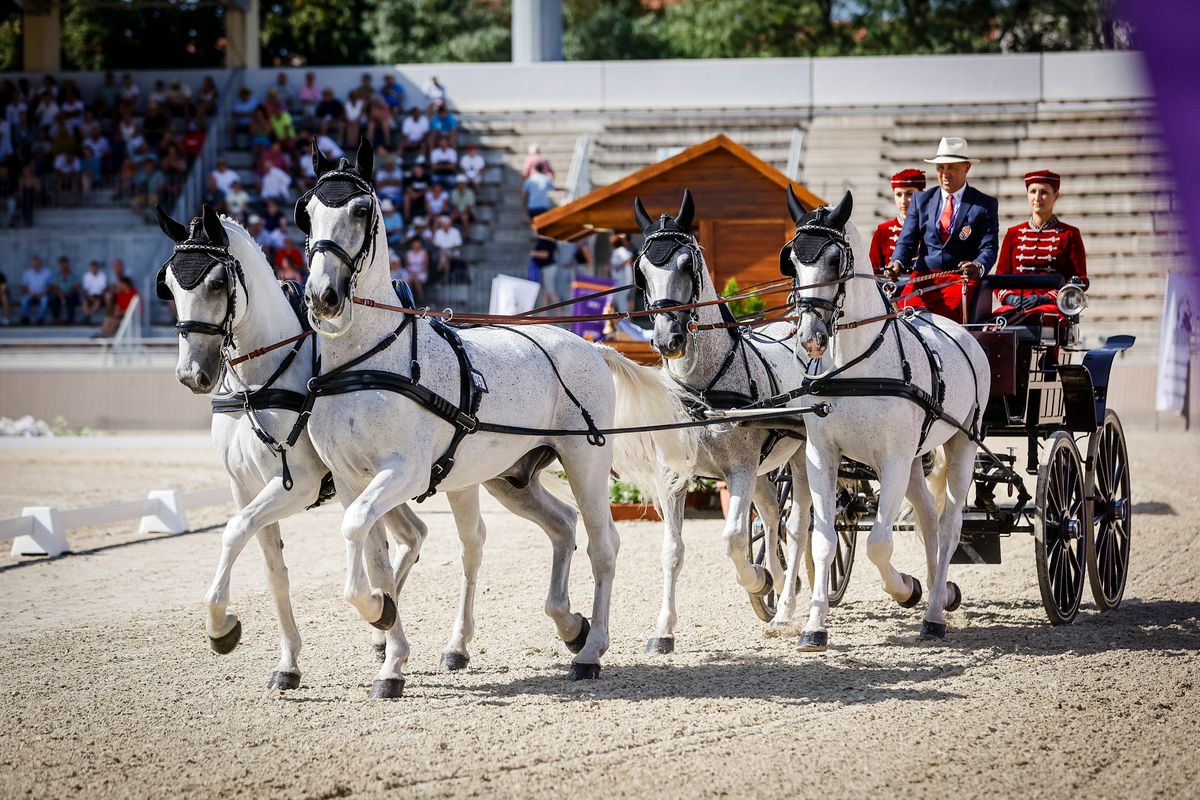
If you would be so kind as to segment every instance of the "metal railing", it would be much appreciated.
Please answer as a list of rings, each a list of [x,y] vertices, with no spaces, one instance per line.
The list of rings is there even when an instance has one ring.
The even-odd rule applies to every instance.
[[[570,202],[586,194],[591,190],[590,171],[590,157],[591,137],[590,133],[581,133],[576,141],[567,177],[565,202]]]
[[[798,128],[792,128],[789,149],[784,175],[790,180],[794,182],[798,182],[803,153],[803,132]]]

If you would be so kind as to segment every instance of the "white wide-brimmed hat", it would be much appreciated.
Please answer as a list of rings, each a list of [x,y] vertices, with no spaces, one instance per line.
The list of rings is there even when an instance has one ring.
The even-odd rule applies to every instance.
[[[924,159],[925,163],[937,164],[946,163],[960,163],[965,162],[973,164],[979,163],[979,159],[973,158],[967,155],[968,145],[964,138],[956,137],[943,137],[939,144],[937,152],[932,159]]]

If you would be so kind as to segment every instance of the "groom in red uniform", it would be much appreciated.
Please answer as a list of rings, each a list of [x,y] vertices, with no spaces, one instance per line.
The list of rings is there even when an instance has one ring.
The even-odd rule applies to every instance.
[[[898,214],[895,218],[883,222],[876,229],[871,241],[869,253],[873,270],[877,276],[881,276],[890,259],[891,255],[901,231],[914,195],[926,188],[926,177],[923,171],[916,169],[905,169],[891,176],[890,182]]]

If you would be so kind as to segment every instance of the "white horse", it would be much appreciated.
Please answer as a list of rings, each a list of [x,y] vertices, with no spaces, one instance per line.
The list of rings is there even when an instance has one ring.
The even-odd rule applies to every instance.
[[[990,390],[990,371],[983,349],[963,327],[943,317],[920,314],[910,321],[898,316],[870,269],[866,242],[850,219],[853,199],[848,191],[837,207],[805,212],[789,188],[788,205],[797,233],[781,252],[781,272],[794,278],[794,301],[799,320],[795,341],[813,360],[809,387],[819,399],[828,399],[833,408],[827,417],[807,417],[806,463],[815,513],[812,552],[815,570],[809,617],[800,638],[800,649],[823,650],[827,646],[828,576],[836,545],[835,493],[839,463],[843,455],[874,468],[879,480],[878,513],[867,542],[867,555],[880,571],[885,591],[906,609],[920,601],[923,589],[916,578],[899,572],[891,564],[893,523],[905,494],[913,505],[926,550],[929,598],[920,637],[942,639],[946,630],[944,612],[958,607],[962,592],[947,580],[950,560],[959,542],[964,504],[973,473],[977,444],[964,430],[977,435]],[[939,516],[918,457],[943,445],[946,459],[947,501]],[[897,394],[916,388],[934,399],[943,415],[928,413],[925,406]],[[792,537],[785,590],[793,586],[799,551],[798,537]],[[797,495],[792,513],[806,519],[810,508]]]
[[[741,407],[799,386],[805,374],[805,363],[797,359],[787,341],[792,332],[790,323],[771,324],[751,333],[733,328],[704,327],[731,323],[722,304],[656,314],[652,345],[663,357],[662,374],[687,391],[697,409]],[[802,440],[793,433],[782,436],[762,426],[705,427],[699,434],[699,450],[693,473],[725,480],[730,493],[730,506],[723,533],[726,554],[733,563],[738,583],[755,599],[774,589],[777,596],[792,598],[793,592],[782,592],[785,578],[776,544],[779,504],[775,487],[765,475],[790,462],[793,476],[803,477]],[[647,308],[664,308],[718,300],[701,247],[690,231],[695,211],[691,194],[685,189],[678,214],[653,220],[637,197],[634,204],[634,216],[646,240],[635,264],[636,282],[644,293]],[[677,623],[676,588],[684,557],[682,531],[686,485],[657,490],[665,528],[662,546],[663,598],[655,636],[647,642],[646,652],[665,654],[674,650],[674,631]],[[749,558],[751,501],[765,524],[767,563],[758,566]],[[804,520],[802,534],[807,535],[808,522]],[[638,476],[652,481],[658,475]]]
[[[401,585],[385,586],[364,572],[363,543],[372,524],[395,506],[439,488],[455,500],[460,528],[482,530],[478,509],[478,485],[517,472],[528,477],[557,456],[564,468],[585,525],[595,585],[592,620],[571,611],[567,585],[575,531],[564,526],[546,530],[553,540],[552,581],[545,608],[574,657],[570,678],[598,678],[601,657],[609,645],[608,618],[619,539],[609,511],[608,481],[613,450],[594,430],[611,425],[618,410],[614,382],[635,385],[645,413],[654,420],[671,420],[683,412],[678,398],[653,371],[638,367],[610,349],[598,347],[551,325],[516,329],[476,328],[457,336],[415,316],[397,315],[369,304],[394,302],[381,215],[371,182],[373,157],[369,141],[361,141],[354,166],[344,159],[335,165],[314,149],[315,189],[297,202],[296,224],[309,235],[310,275],[305,295],[311,317],[323,338],[321,349],[323,376],[309,427],[314,446],[333,471],[346,511],[341,529],[347,544],[346,598],[368,622],[386,621],[395,610],[385,588],[399,593]],[[373,691],[378,696],[400,696],[407,642],[400,652],[389,649]],[[689,458],[686,434],[654,437],[666,461]],[[496,424],[547,432],[517,435],[495,431]],[[587,438],[561,432],[591,430]],[[326,394],[345,394],[334,402]]]

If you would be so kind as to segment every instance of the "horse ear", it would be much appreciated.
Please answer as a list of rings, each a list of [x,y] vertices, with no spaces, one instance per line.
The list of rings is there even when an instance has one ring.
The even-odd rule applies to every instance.
[[[210,242],[221,247],[228,247],[229,243],[228,235],[217,214],[209,205],[205,204],[202,208],[202,215],[204,230]]]
[[[640,196],[636,196],[634,203],[634,209],[635,219],[639,227],[643,233],[653,226],[653,222],[650,217],[640,199]]]
[[[690,189],[685,188],[680,208],[678,213],[675,218],[678,225],[686,230],[690,230],[694,215],[694,204]]]
[[[787,188],[787,204],[790,215],[794,223],[798,223],[806,212],[796,196],[790,182]]]
[[[361,135],[356,155],[356,168],[360,176],[369,183],[373,181],[373,171],[374,151],[370,141],[364,134]]]
[[[160,228],[165,235],[176,243],[185,242],[188,238],[188,231],[186,227],[172,218],[164,211],[160,205],[155,205],[155,211],[156,217]]]
[[[850,218],[853,206],[853,200],[851,192],[848,189],[839,203],[831,212],[829,217],[827,217],[827,224],[837,229],[843,229],[846,223]]]
[[[312,142],[312,162],[315,175],[319,177],[334,166],[333,161],[325,158],[320,150],[317,140],[314,138]]]

